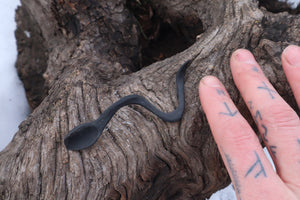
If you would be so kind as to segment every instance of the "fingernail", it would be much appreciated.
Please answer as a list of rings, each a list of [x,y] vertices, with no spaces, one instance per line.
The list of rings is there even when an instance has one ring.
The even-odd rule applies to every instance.
[[[285,50],[284,50],[282,54],[283,56],[291,66],[296,67],[300,67],[300,47],[293,45],[288,46]]]
[[[216,77],[212,76],[205,76],[205,77],[201,79],[201,83],[202,83],[207,86],[210,87],[220,87],[221,85],[219,81]]]
[[[240,50],[236,50],[233,54],[233,58],[240,62],[246,63],[249,64],[256,64],[256,61],[253,55],[252,54],[252,53],[245,49],[238,49]]]

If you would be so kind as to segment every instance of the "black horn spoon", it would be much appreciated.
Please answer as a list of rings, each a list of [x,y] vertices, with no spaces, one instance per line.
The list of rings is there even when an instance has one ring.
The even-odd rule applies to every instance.
[[[163,112],[158,109],[147,100],[143,97],[138,95],[132,95],[126,96],[114,103],[101,114],[99,118],[91,122],[85,123],[78,126],[73,129],[66,135],[64,139],[64,143],[67,149],[72,150],[81,150],[89,147],[93,145],[98,139],[102,133],[108,123],[116,112],[122,107],[131,104],[137,104],[142,106],[150,111],[163,120],[169,122],[174,122],[180,120],[183,114],[184,108],[184,76],[186,69],[189,65],[191,60],[189,60],[182,65],[178,71],[176,75],[177,94],[179,103],[178,107],[174,111],[167,113]]]

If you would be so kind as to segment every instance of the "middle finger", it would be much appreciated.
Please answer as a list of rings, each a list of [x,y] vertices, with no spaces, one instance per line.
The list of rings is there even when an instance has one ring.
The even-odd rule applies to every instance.
[[[231,69],[234,80],[255,121],[257,126],[268,149],[272,156],[274,162],[276,166],[277,172],[284,181],[300,184],[300,175],[296,176],[294,172],[300,170],[300,142],[298,138],[300,138],[300,123],[298,115],[295,112],[282,98],[276,91],[264,75],[261,69],[250,52],[246,50],[238,50],[231,56]]]

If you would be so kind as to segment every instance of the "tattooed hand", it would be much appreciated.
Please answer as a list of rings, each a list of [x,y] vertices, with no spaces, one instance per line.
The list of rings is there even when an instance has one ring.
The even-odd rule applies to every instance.
[[[231,178],[237,195],[237,199],[248,200],[260,199],[267,200],[293,200],[300,199],[300,121],[298,116],[294,110],[283,100],[272,86],[264,75],[261,69],[250,52],[246,50],[241,49],[234,52],[230,60],[231,70],[235,83],[248,107],[253,117],[276,166],[277,173],[273,170],[271,165],[265,155],[257,137],[247,122],[237,110],[224,87],[217,78],[210,76],[205,77],[200,81],[199,92],[201,103],[205,112],[213,134]],[[298,104],[300,107],[300,47],[294,46],[288,46],[282,54],[282,64],[288,80]]]

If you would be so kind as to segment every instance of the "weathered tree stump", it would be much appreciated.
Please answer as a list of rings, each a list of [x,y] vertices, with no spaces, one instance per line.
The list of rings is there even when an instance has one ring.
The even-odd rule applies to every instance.
[[[198,99],[198,82],[205,75],[215,75],[223,82],[242,113],[252,125],[254,124],[237,90],[233,84],[229,66],[229,57],[236,48],[246,48],[252,51],[260,63],[267,76],[282,96],[294,107],[296,105],[280,65],[280,54],[289,43],[298,44],[300,32],[300,18],[287,12],[274,14],[261,7],[257,1],[237,0],[233,1],[217,0],[205,1],[153,0],[149,1],[121,0],[100,1],[92,0],[75,1],[71,0],[21,0],[22,4],[17,13],[18,28],[17,33],[19,55],[17,67],[26,88],[32,111],[30,115],[20,126],[12,141],[0,154],[0,199],[204,199],[230,182]],[[95,119],[110,105],[122,97],[131,94],[140,94],[164,111],[173,111],[177,105],[175,74],[179,67],[188,59],[193,59],[185,77],[185,112],[181,121],[174,123],[164,122],[140,106],[127,106],[117,112],[96,144],[90,148],[80,151],[68,151],[63,144],[63,138],[75,126]]]

